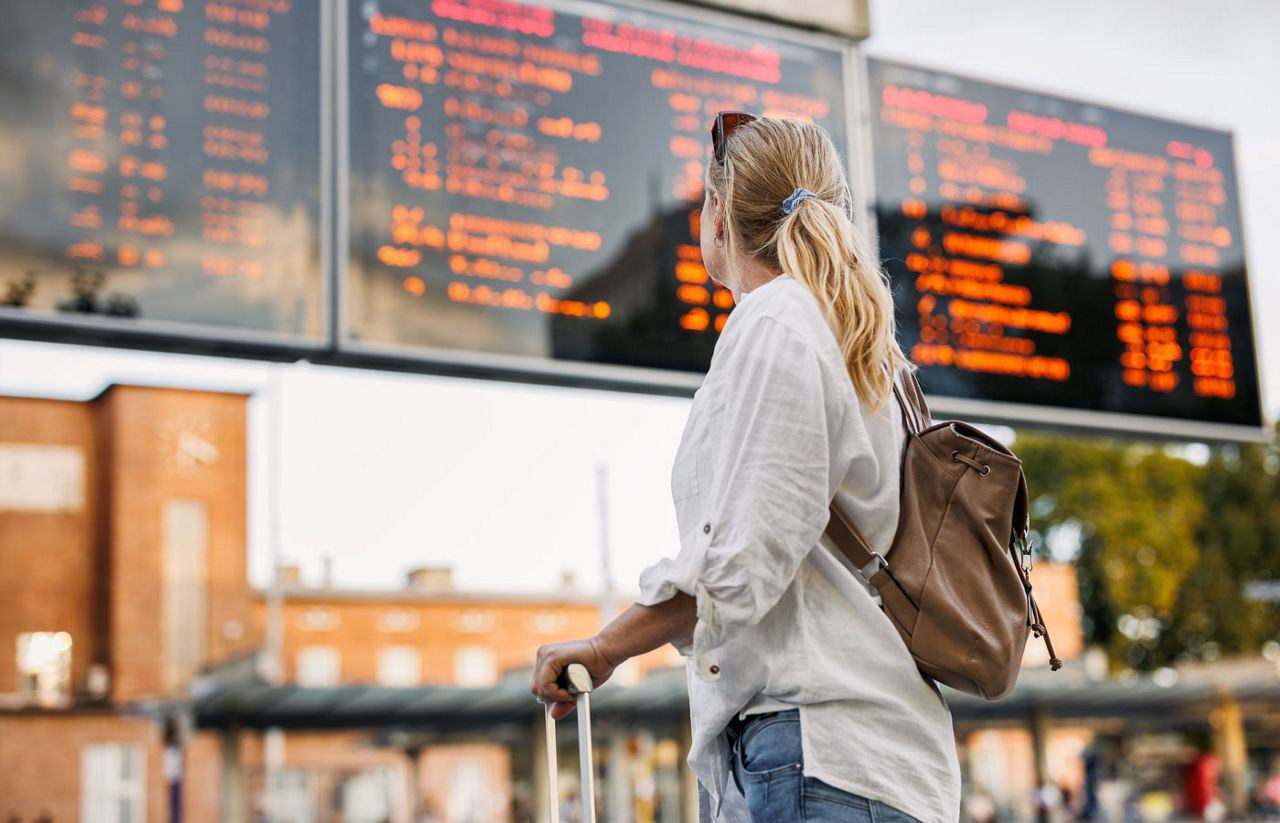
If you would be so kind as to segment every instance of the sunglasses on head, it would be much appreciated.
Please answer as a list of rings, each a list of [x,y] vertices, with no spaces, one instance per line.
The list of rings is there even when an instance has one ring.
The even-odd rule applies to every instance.
[[[740,111],[723,111],[718,113],[711,129],[711,135],[714,159],[718,163],[724,163],[726,151],[725,149],[728,138],[738,127],[758,119],[755,115]]]

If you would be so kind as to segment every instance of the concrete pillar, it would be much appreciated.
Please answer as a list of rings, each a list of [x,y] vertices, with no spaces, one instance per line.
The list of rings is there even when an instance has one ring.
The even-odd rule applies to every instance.
[[[550,806],[548,800],[548,768],[545,732],[545,719],[539,715],[532,723],[532,732],[530,738],[532,742],[533,820],[538,821],[548,821],[550,817]],[[558,798],[549,801],[558,804]]]
[[[1246,779],[1247,759],[1247,749],[1242,710],[1233,693],[1227,688],[1219,693],[1219,703],[1211,717],[1214,747],[1219,760],[1223,798],[1232,817],[1243,815],[1247,810],[1248,803]]]
[[[683,820],[688,821],[695,821],[699,820],[698,807],[698,785],[697,778],[689,767],[687,761],[687,756],[692,744],[691,722],[687,713],[681,724],[680,731],[680,741],[681,749],[679,765],[681,777],[682,790]]]
[[[655,823],[658,798],[658,775],[655,765],[657,738],[653,726],[646,726],[634,734],[634,752],[630,760],[630,774],[628,783],[631,818],[635,823]]]
[[[630,823],[633,816],[630,809],[632,797],[630,767],[626,743],[627,736],[623,727],[619,725],[612,729],[609,739],[609,765],[605,789],[604,819],[610,823]]]
[[[255,808],[260,802],[268,818],[279,814],[278,804],[277,787],[286,762],[286,735],[284,729],[277,727],[268,727],[261,735],[264,771],[264,782],[261,799],[254,802]]]
[[[248,803],[241,745],[241,730],[238,723],[232,722],[222,730],[222,784],[222,823],[248,823]]]
[[[409,809],[411,823],[416,823],[424,817],[423,800],[420,777],[421,765],[421,755],[424,747],[420,744],[414,744],[403,749],[409,763],[409,777],[408,781],[409,793]]]
[[[1049,780],[1048,755],[1048,741],[1052,726],[1052,714],[1045,706],[1038,706],[1032,711],[1031,728],[1035,768],[1035,778],[1038,785],[1042,785]]]
[[[1047,809],[1041,808],[1039,794],[1050,781],[1048,762],[1048,742],[1052,726],[1052,714],[1047,707],[1040,705],[1033,709],[1031,719],[1031,729],[1035,768],[1035,783],[1036,801],[1034,805],[1039,823],[1046,823],[1049,817]]]

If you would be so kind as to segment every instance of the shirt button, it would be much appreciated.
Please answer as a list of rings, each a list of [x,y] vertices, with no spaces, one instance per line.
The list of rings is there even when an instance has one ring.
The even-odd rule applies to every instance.
[[[709,523],[704,525],[702,530],[704,534],[708,534],[711,530],[711,526]]]

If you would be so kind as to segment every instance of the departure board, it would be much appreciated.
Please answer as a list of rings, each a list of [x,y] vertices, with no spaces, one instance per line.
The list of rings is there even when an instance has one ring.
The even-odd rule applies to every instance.
[[[326,329],[321,247],[320,18],[318,3],[301,0],[42,0],[6,3],[0,32],[0,289],[0,322],[50,322],[60,339],[74,338],[75,327],[215,338],[323,342]]]
[[[804,118],[823,125],[843,151],[847,139],[843,43],[714,15],[684,16],[603,3],[528,4],[491,0],[351,0],[347,11],[349,220],[346,343],[447,356],[450,351],[521,358],[523,363],[595,363],[702,373],[734,300],[708,279],[698,248],[698,221],[711,122],[720,109]]]
[[[1154,425],[1155,430],[1195,435],[1213,424],[1261,428],[1260,401],[1231,134],[880,60],[869,62],[879,252],[894,285],[903,346],[920,369],[925,391],[941,400],[979,401],[1021,420],[1089,423],[1075,411],[1112,415],[1107,422],[1134,430]]]

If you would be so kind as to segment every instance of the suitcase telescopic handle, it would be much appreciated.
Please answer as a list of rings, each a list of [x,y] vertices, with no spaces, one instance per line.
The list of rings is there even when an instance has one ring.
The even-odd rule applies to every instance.
[[[594,688],[586,667],[576,663],[569,665],[560,677],[560,685],[577,695],[579,754],[581,769],[581,797],[584,823],[595,823],[594,776],[590,721],[590,693]],[[556,724],[551,714],[553,704],[545,704],[545,719],[550,823],[560,823],[556,731]]]

